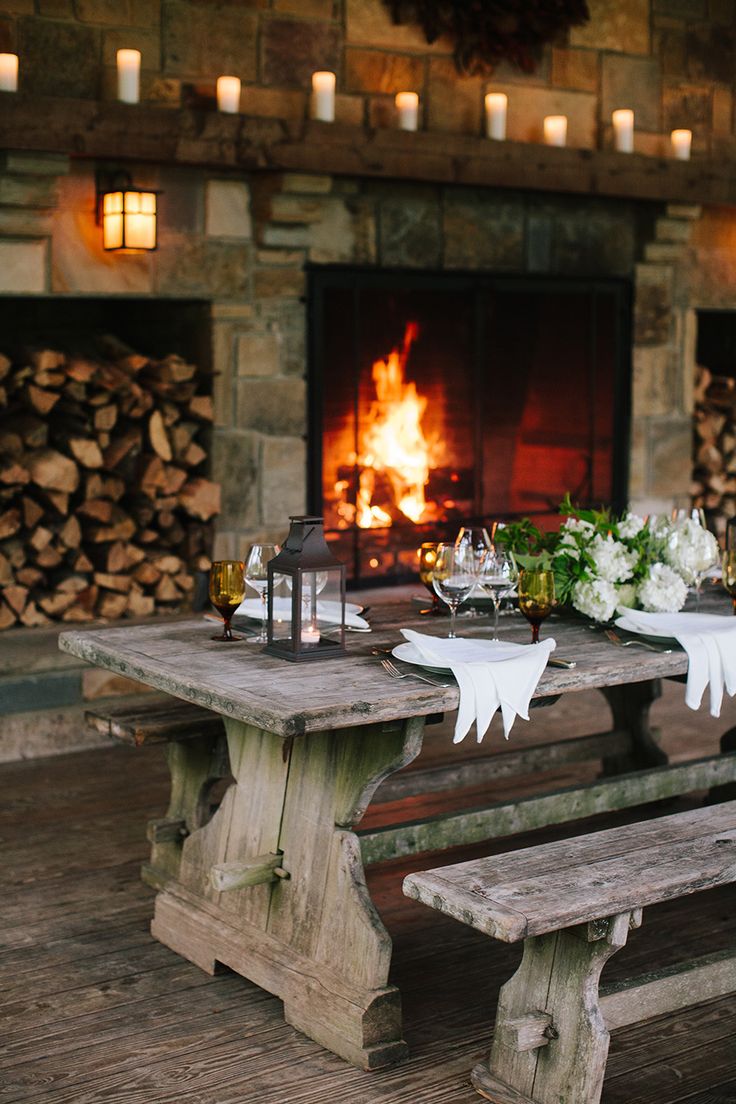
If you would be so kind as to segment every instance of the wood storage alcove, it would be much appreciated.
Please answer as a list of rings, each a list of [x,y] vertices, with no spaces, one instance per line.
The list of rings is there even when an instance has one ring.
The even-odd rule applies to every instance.
[[[69,622],[173,612],[189,603],[195,571],[207,568],[213,517],[219,509],[219,488],[208,479],[212,415],[209,304],[199,301],[51,299],[0,299],[0,629],[58,620]]]

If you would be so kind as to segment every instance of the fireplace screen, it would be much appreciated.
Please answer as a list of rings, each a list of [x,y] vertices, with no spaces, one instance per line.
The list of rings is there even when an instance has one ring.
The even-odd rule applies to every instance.
[[[548,522],[568,489],[579,503],[609,503],[618,508],[624,503],[628,379],[626,343],[629,314],[628,286],[622,281],[581,281],[363,271],[317,267],[310,272],[310,509],[324,515],[326,528],[354,583],[408,577],[416,568],[416,549],[421,540],[453,535],[465,520],[506,520],[524,514]]]

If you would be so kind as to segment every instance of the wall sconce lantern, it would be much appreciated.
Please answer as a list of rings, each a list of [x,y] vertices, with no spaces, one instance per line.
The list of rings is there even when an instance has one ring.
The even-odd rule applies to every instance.
[[[143,190],[134,186],[129,173],[120,171],[112,174],[97,172],[97,221],[103,231],[103,247],[106,251],[133,252],[151,251],[157,249],[157,196],[161,193],[149,189]]]

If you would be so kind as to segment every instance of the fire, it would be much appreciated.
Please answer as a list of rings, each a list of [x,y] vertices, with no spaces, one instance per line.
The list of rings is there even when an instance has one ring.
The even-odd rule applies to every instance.
[[[422,419],[427,406],[427,398],[418,394],[415,383],[405,381],[405,370],[412,344],[418,336],[419,328],[417,322],[409,322],[406,326],[402,344],[371,366],[376,395],[369,410],[357,460],[360,471],[354,518],[356,524],[363,528],[383,527],[392,525],[392,516],[387,510],[373,501],[376,490],[376,476],[381,473],[390,484],[394,504],[402,514],[414,523],[426,520],[428,508],[425,491],[431,468],[435,466],[436,443],[428,439],[422,428]]]

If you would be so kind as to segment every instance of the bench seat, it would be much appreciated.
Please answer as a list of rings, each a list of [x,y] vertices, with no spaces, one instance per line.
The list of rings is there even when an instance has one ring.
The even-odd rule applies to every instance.
[[[626,943],[629,930],[641,925],[643,907],[736,881],[736,800],[570,839],[409,875],[404,882],[404,894],[504,942],[524,941],[524,954],[517,973],[501,988],[490,1060],[476,1067],[471,1078],[479,1094],[498,1104],[598,1104],[602,1091],[610,1029],[736,991],[736,953],[720,952],[598,992],[604,963]]]
[[[85,721],[94,730],[117,741],[138,746],[149,743],[191,739],[201,736],[219,735],[224,731],[221,717],[206,708],[166,695],[151,695],[140,695],[133,704],[127,703],[90,708],[85,711]]]

